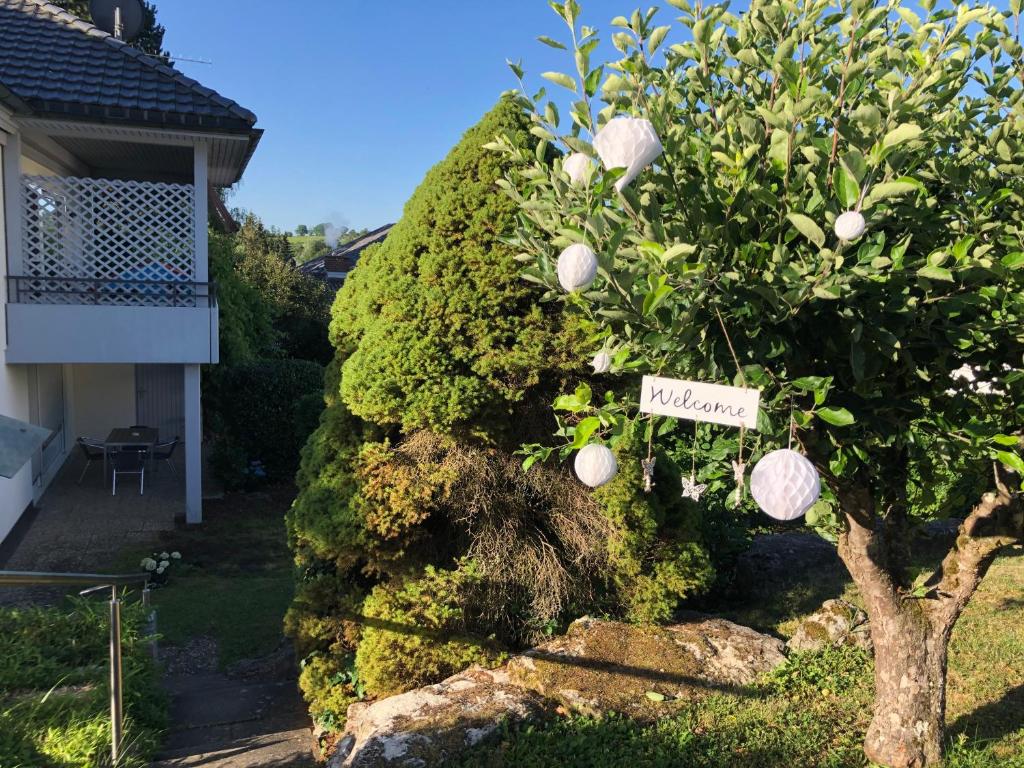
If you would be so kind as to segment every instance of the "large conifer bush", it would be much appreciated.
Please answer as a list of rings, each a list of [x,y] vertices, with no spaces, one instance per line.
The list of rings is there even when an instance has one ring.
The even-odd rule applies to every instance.
[[[538,463],[525,473],[515,453],[521,444],[547,436],[556,425],[546,405],[559,389],[579,385],[578,350],[588,343],[586,327],[567,323],[557,305],[540,306],[536,288],[522,281],[512,250],[501,239],[515,226],[515,204],[496,185],[510,167],[503,155],[483,148],[498,136],[529,151],[536,144],[520,105],[506,98],[487,114],[426,177],[385,242],[367,251],[338,294],[332,311],[331,340],[337,354],[327,373],[324,415],[305,447],[298,476],[299,495],[289,515],[290,535],[303,576],[286,623],[304,660],[301,683],[317,720],[339,726],[346,703],[361,695],[384,695],[447,675],[471,663],[496,661],[504,649],[533,641],[560,621],[596,609],[643,619],[664,618],[682,598],[706,584],[709,563],[694,533],[695,521],[680,516],[667,500],[644,497],[636,487],[615,486],[594,497],[556,462]],[[657,572],[672,575],[664,589],[659,586]]]

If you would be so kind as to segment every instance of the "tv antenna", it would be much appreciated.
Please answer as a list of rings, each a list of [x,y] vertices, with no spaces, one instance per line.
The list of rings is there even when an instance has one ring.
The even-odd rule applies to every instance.
[[[144,22],[144,9],[141,0],[90,0],[89,8],[95,26],[110,34],[117,40],[128,42],[135,38],[141,30]]]

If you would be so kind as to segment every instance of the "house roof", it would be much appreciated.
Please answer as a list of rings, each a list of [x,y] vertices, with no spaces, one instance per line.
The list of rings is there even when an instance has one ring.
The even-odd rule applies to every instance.
[[[301,264],[298,268],[302,273],[323,279],[328,279],[328,272],[337,273],[342,272],[346,273],[353,269],[362,251],[369,246],[384,240],[395,224],[390,223],[376,229],[357,239],[344,244],[324,255]]]
[[[53,4],[40,0],[0,0],[0,101],[20,114],[28,110],[33,116],[232,132],[251,131],[257,116],[235,102],[189,78],[161,60],[141,52]]]

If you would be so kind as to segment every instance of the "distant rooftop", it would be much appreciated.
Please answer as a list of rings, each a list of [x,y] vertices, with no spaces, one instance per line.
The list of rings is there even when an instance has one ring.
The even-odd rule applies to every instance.
[[[39,0],[0,0],[0,101],[15,112],[40,117],[143,124],[165,127],[237,132],[251,130],[256,121],[255,114],[188,77],[160,59],[144,54],[53,4]]]
[[[345,275],[354,268],[362,251],[372,245],[383,241],[394,226],[392,222],[374,230],[359,238],[344,244],[324,255],[301,264],[298,268],[300,272],[334,283],[340,284],[341,278],[331,276]]]

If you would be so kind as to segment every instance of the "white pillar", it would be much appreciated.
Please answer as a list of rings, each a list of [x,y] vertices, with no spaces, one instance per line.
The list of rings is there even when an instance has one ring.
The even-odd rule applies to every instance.
[[[3,154],[3,176],[6,238],[7,242],[7,275],[24,275],[21,228],[22,218],[23,191],[21,177],[21,143],[19,134],[15,133],[7,136]]]
[[[184,435],[186,488],[186,523],[202,523],[202,439],[200,365],[196,364],[185,364],[183,369],[185,431]]]
[[[194,216],[195,238],[195,282],[206,283],[209,279],[208,256],[208,197],[209,193],[208,172],[208,144],[199,141],[194,147]]]

